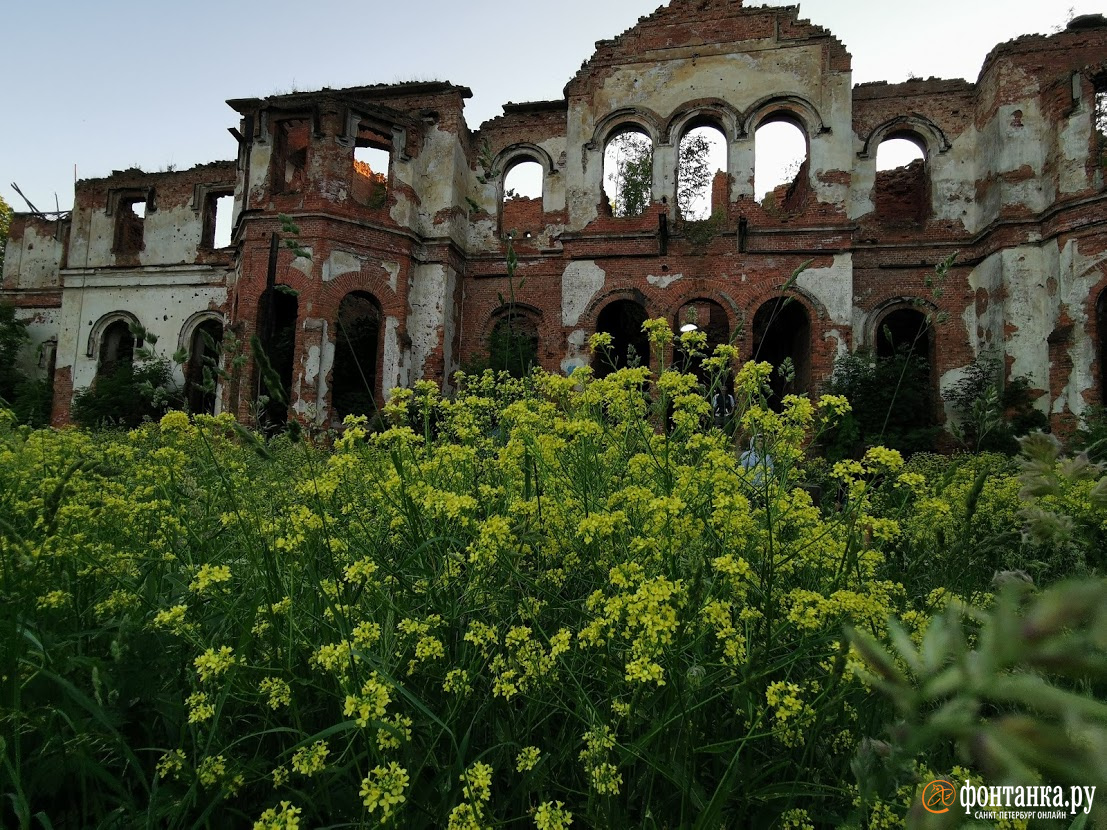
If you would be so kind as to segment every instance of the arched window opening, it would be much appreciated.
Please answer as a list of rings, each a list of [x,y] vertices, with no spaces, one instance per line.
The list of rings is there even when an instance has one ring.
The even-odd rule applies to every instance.
[[[516,163],[507,170],[504,180],[502,220],[501,225],[503,233],[512,233],[516,239],[530,239],[536,237],[543,224],[543,187],[544,171],[542,165],[535,161],[527,159]]]
[[[185,368],[185,394],[189,411],[193,413],[215,414],[218,361],[223,335],[223,324],[217,319],[208,319],[197,325],[191,336],[188,361]]]
[[[332,408],[336,419],[341,420],[347,415],[371,415],[377,411],[378,359],[381,352],[382,314],[379,302],[369,293],[353,292],[346,295],[340,304],[336,324],[335,352],[331,383],[332,393]]]
[[[753,325],[754,347],[754,361],[769,362],[774,368],[770,381],[771,393],[769,404],[775,410],[781,410],[783,397],[789,394],[802,394],[808,390],[810,383],[811,361],[811,327],[807,311],[802,304],[791,298],[779,298],[763,304],[755,315]]]
[[[392,138],[362,125],[359,129],[358,136],[355,142],[353,168],[352,195],[355,201],[370,208],[380,208],[386,204],[390,175]]]
[[[805,205],[809,191],[808,176],[808,144],[806,135],[797,123],[786,117],[778,117],[763,123],[755,132],[755,197],[768,212],[782,214],[792,214],[801,211]]]
[[[597,332],[606,332],[612,336],[612,344],[609,349],[597,351],[593,361],[594,374],[601,378],[620,368],[650,365],[650,352],[649,341],[641,326],[647,320],[647,312],[641,304],[632,300],[617,300],[604,307],[597,319]]]
[[[707,336],[707,342],[703,356],[710,357],[716,347],[730,342],[731,338],[730,322],[725,310],[719,303],[705,299],[696,299],[685,304],[679,309],[675,323],[675,329],[678,334],[690,330],[700,330]],[[678,370],[695,373],[703,383],[709,380],[700,365],[702,358],[694,360],[680,348],[679,339],[674,347],[674,365]]]
[[[114,373],[119,367],[132,365],[136,346],[136,340],[127,320],[119,319],[111,323],[104,329],[101,339],[98,357],[97,375],[109,375]]]
[[[516,377],[525,377],[538,365],[538,355],[539,339],[537,321],[530,316],[517,310],[513,311],[509,310],[496,323],[489,337],[488,347],[489,367],[496,371],[505,371]]]
[[[1107,288],[1100,295],[1097,304],[1097,321],[1100,393],[1101,404],[1107,407]]]
[[[729,191],[727,175],[727,145],[725,137],[721,130],[711,125],[702,125],[689,130],[679,144],[677,201],[682,218],[693,221],[701,221],[707,219],[716,211],[724,208],[729,200]]]
[[[877,170],[874,191],[874,203],[877,216],[888,224],[919,225],[925,222],[930,212],[930,191],[925,146],[919,139],[904,134],[885,139],[879,146],[877,153]]]
[[[291,399],[298,319],[298,296],[283,286],[266,290],[262,298],[259,315],[259,329],[261,333],[261,344],[280,385],[279,389],[271,386],[262,372],[258,372],[256,386],[258,395],[267,398],[261,414],[263,428],[272,429],[286,423],[288,414],[288,403]]]
[[[876,351],[878,357],[891,357],[901,350],[910,351],[929,361],[930,328],[925,314],[917,309],[898,309],[889,313],[882,318],[876,333]]]
[[[653,143],[645,133],[632,128],[619,133],[610,139],[605,148],[603,180],[605,199],[614,217],[632,217],[642,215],[652,201],[653,165]]]
[[[298,193],[303,191],[306,185],[306,172],[308,148],[310,144],[311,134],[310,122],[304,118],[283,120],[275,125],[274,171],[273,189],[275,193],[284,194]]]

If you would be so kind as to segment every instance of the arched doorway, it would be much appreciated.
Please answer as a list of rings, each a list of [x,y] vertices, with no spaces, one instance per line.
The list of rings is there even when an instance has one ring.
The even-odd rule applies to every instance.
[[[630,299],[611,302],[601,311],[597,319],[596,331],[611,334],[613,342],[609,350],[597,352],[593,361],[593,367],[596,377],[604,377],[617,369],[633,366],[650,366],[649,341],[642,327],[648,316],[642,303]]]
[[[189,411],[193,413],[214,414],[216,402],[216,374],[223,335],[222,321],[212,318],[203,321],[196,326],[190,338],[188,363],[185,368],[185,395]]]
[[[505,371],[515,377],[525,377],[538,363],[539,338],[537,322],[532,315],[517,309],[513,311],[509,309],[496,322],[488,338],[489,368],[498,371]]]
[[[98,356],[97,375],[111,375],[119,368],[123,366],[132,366],[136,342],[128,321],[124,319],[117,319],[106,327],[101,336]]]
[[[377,411],[378,381],[382,314],[380,304],[373,295],[363,292],[352,292],[344,297],[340,304],[336,322],[335,354],[331,379],[331,395],[333,414],[340,421],[347,415],[371,415]]]
[[[790,297],[782,297],[765,302],[755,314],[753,324],[753,356],[755,361],[769,363],[775,368],[770,379],[771,392],[769,403],[774,410],[780,410],[784,396],[790,394],[801,394],[807,391],[810,384],[811,356],[811,327],[808,314],[803,304]]]

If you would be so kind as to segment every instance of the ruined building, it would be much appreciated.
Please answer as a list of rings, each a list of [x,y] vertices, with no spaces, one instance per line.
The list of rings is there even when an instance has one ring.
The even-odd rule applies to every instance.
[[[391,84],[236,100],[238,158],[181,172],[124,171],[77,183],[74,209],[64,216],[16,215],[7,249],[2,298],[19,306],[36,341],[27,365],[54,374],[54,421],[66,422],[74,392],[93,383],[98,371],[134,356],[133,321],[157,335],[160,351],[189,350],[194,358],[181,370],[194,406],[247,415],[260,387],[257,369],[249,362],[210,399],[196,392],[195,375],[204,337],[263,335],[300,418],[325,426],[422,377],[449,386],[452,371],[481,355],[509,315],[544,368],[561,373],[590,361],[586,340],[599,329],[613,333],[618,354],[649,351],[638,330],[646,316],[696,322],[716,342],[734,339],[743,356],[794,361],[794,391],[815,390],[841,353],[868,347],[885,352],[904,340],[923,344],[929,358],[935,415],[941,416],[941,390],[957,382],[973,357],[990,348],[1005,356],[1008,375],[1028,377],[1041,409],[1061,427],[1105,399],[1107,223],[1102,126],[1107,118],[1107,19],[1080,17],[1058,34],[1024,36],[993,49],[975,82],[935,79],[853,85],[850,53],[830,32],[798,17],[798,8],[745,8],[736,0],[674,0],[612,40],[601,41],[558,100],[506,105],[503,114],[472,131],[463,117],[469,89],[446,82]],[[679,147],[690,130],[717,130],[725,147],[725,172],[712,183],[710,221],[682,217],[677,197]],[[652,191],[646,210],[627,217],[604,191],[605,148],[627,131],[643,135],[651,147]],[[793,182],[759,201],[753,184],[759,127],[783,121],[801,130],[808,150]],[[882,141],[906,137],[921,150],[922,160],[878,175],[875,160]],[[541,198],[504,199],[504,178],[521,162],[541,166]],[[511,229],[520,261],[515,287],[508,286],[503,234]],[[235,229],[229,246],[215,244],[216,213],[232,209]],[[940,293],[932,283],[934,266],[960,252]],[[782,291],[791,273],[808,259],[811,267]],[[298,227],[291,249],[282,213]]]

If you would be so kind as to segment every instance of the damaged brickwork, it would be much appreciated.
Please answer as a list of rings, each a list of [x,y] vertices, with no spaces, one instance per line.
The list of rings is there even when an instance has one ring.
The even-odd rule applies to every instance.
[[[1104,403],[1107,224],[1101,122],[1107,85],[1107,19],[1078,17],[1061,33],[1023,37],[994,48],[975,81],[933,79],[853,85],[850,53],[830,32],[798,17],[798,7],[745,7],[733,0],[673,0],[614,39],[601,41],[558,100],[505,105],[503,114],[472,131],[463,116],[469,89],[446,82],[401,83],[228,101],[237,115],[238,159],[174,173],[123,172],[78,183],[72,214],[15,216],[6,254],[2,294],[30,321],[33,347],[26,370],[54,373],[54,422],[67,422],[73,393],[93,382],[114,322],[136,321],[173,349],[195,349],[199,331],[233,330],[240,341],[285,335],[292,411],[306,422],[326,426],[363,400],[342,385],[361,377],[377,403],[393,388],[429,378],[449,390],[452,371],[486,354],[492,334],[508,315],[520,321],[544,368],[562,373],[590,362],[587,338],[601,328],[634,345],[633,321],[646,316],[704,325],[713,341],[732,340],[745,358],[792,359],[797,379],[781,392],[815,392],[841,353],[879,346],[883,330],[916,331],[926,323],[935,415],[943,418],[940,392],[956,384],[973,358],[989,349],[1003,354],[1010,376],[1025,376],[1056,428],[1070,427],[1089,405]],[[630,130],[653,146],[647,210],[636,216],[616,216],[605,190],[605,150],[612,139]],[[709,222],[685,221],[677,206],[680,143],[690,130],[717,129],[725,147],[725,167],[708,184]],[[801,130],[807,152],[792,181],[759,200],[753,183],[759,128],[778,121]],[[209,404],[246,418],[261,388],[257,370],[250,365]],[[896,170],[877,171],[879,145],[903,137],[916,144],[924,158]],[[539,197],[505,196],[504,178],[521,163],[537,163],[543,184]],[[233,195],[234,233],[229,247],[213,246],[214,210],[226,195]],[[514,292],[508,282],[504,236],[511,231],[519,261]],[[934,265],[958,253],[941,293],[932,284]],[[287,246],[284,216],[292,218],[303,257]],[[811,261],[799,280],[783,288],[800,264]]]

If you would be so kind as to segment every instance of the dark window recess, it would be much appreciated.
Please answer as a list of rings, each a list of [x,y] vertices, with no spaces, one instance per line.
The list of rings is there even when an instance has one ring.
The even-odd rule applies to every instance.
[[[101,337],[98,361],[97,373],[101,375],[110,375],[120,366],[133,364],[136,341],[127,320],[116,320],[106,327]]]
[[[298,322],[298,297],[281,286],[264,291],[260,304],[258,325],[261,336],[261,343],[274,374],[268,377],[256,366],[256,388],[259,396],[264,396],[267,400],[259,412],[260,426],[267,431],[277,431],[287,422],[295,361],[296,337]]]
[[[490,368],[496,371],[505,371],[515,377],[525,377],[538,363],[539,334],[536,321],[527,315],[517,310],[508,312],[497,321],[489,337],[488,350]]]
[[[223,325],[217,320],[207,320],[196,327],[191,339],[188,362],[185,369],[186,396],[190,413],[214,414],[215,410],[218,360],[223,336]]]
[[[308,150],[310,143],[310,121],[306,119],[290,119],[278,123],[275,128],[274,177],[273,188],[275,193],[298,193],[303,191],[306,185],[306,170]]]
[[[914,353],[929,361],[929,328],[926,315],[916,309],[900,309],[891,312],[882,319],[876,337],[877,356],[882,357],[893,357],[897,351],[904,350]]]
[[[790,298],[780,298],[763,304],[755,315],[753,323],[754,347],[754,361],[769,362],[774,368],[770,381],[772,393],[769,400],[770,406],[777,411],[781,410],[783,397],[789,394],[802,394],[809,389],[811,369],[811,327],[807,312],[802,304]]]
[[[136,254],[144,249],[144,226],[147,210],[147,200],[142,197],[122,197],[119,202],[116,217],[115,240],[114,249],[117,254]]]
[[[382,312],[379,303],[370,293],[354,292],[345,296],[340,305],[336,325],[335,355],[331,379],[332,407],[335,417],[340,420],[347,415],[373,415],[377,409],[377,378],[380,349]]]
[[[650,366],[650,350],[649,341],[641,326],[649,316],[642,304],[632,300],[618,300],[606,305],[597,318],[597,332],[606,332],[612,336],[612,347],[598,350],[593,359],[593,368],[596,376],[601,378],[618,369],[629,367]]]

